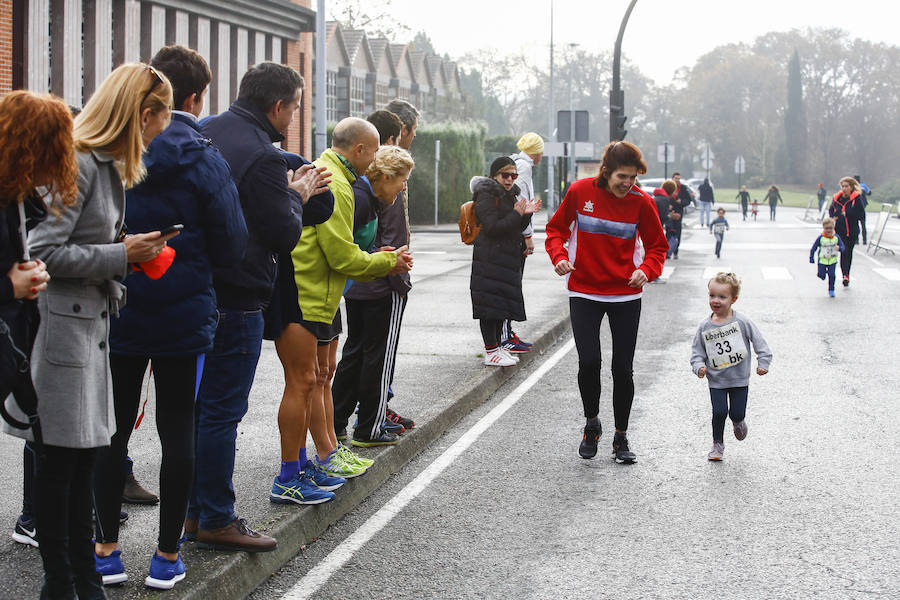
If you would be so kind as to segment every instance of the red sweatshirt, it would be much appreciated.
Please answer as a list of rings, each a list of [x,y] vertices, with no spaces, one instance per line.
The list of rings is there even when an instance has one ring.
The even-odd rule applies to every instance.
[[[569,260],[575,269],[568,277],[569,291],[593,295],[621,296],[640,293],[640,289],[629,287],[628,282],[636,268],[640,268],[651,281],[659,277],[662,271],[668,245],[652,198],[635,185],[625,198],[619,199],[606,190],[595,186],[593,178],[585,178],[573,183],[560,206],[547,225],[545,247],[554,266],[562,260]],[[638,237],[643,242],[644,252],[643,263],[638,250]],[[568,250],[564,247],[568,240]]]

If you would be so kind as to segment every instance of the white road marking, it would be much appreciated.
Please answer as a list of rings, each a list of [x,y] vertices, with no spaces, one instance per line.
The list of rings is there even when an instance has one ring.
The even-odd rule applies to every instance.
[[[415,254],[420,255],[443,255],[448,253],[445,251],[414,251]]]
[[[891,281],[900,281],[900,269],[894,268],[874,268],[873,270],[874,272]]]
[[[725,266],[720,267],[706,267],[703,272],[702,278],[706,280],[710,279],[720,272],[730,272],[732,271],[731,267]]]
[[[675,268],[674,266],[665,265],[659,278],[659,279],[664,280],[668,280],[674,272]]]
[[[314,567],[283,596],[281,600],[305,600],[311,597],[375,535],[393,519],[399,512],[422,492],[426,487],[462,454],[495,422],[506,412],[574,347],[574,340],[569,340],[552,356],[511,393],[461,437],[415,478],[318,564]]]
[[[794,279],[786,267],[761,267],[762,276],[766,280],[790,280]]]

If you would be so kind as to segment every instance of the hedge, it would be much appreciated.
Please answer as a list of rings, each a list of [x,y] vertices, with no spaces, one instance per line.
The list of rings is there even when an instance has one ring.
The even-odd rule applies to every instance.
[[[470,200],[469,182],[472,176],[485,174],[483,165],[484,157],[485,131],[483,125],[448,122],[419,127],[410,151],[416,163],[409,181],[409,207],[410,221],[414,224],[434,224],[434,202],[435,140],[441,141],[439,170],[438,209],[439,223],[457,222],[461,204]]]

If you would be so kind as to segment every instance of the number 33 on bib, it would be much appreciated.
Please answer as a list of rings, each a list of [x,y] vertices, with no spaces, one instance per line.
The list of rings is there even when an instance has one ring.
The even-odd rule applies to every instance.
[[[740,326],[737,322],[734,322],[702,333],[707,355],[709,367],[713,369],[725,369],[737,365],[748,357],[748,351],[743,338]]]

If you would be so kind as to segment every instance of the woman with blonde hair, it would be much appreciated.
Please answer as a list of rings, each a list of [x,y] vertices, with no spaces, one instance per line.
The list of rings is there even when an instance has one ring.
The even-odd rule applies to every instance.
[[[853,250],[859,239],[861,230],[865,241],[865,206],[859,182],[853,177],[847,176],[840,180],[841,191],[835,194],[828,211],[829,216],[835,219],[835,231],[845,246],[845,251],[841,252],[840,261],[840,266],[842,274],[842,285],[848,288],[850,281],[850,273],[853,255]]]
[[[32,356],[32,372],[38,397],[44,445],[38,460],[35,498],[45,574],[44,598],[104,598],[100,575],[112,574],[115,581],[125,581],[119,556],[94,558],[91,541],[91,486],[97,449],[109,445],[115,426],[108,348],[109,319],[125,301],[122,283],[132,264],[150,261],[161,253],[167,239],[157,231],[124,236],[125,188],[135,185],[145,175],[141,157],[148,143],[168,125],[173,90],[166,79],[146,64],[122,64],[107,77],[74,121],[74,141],[78,166],[76,202],[57,217],[46,219],[28,236],[33,254],[45,262],[53,279],[38,299],[41,321]]]

